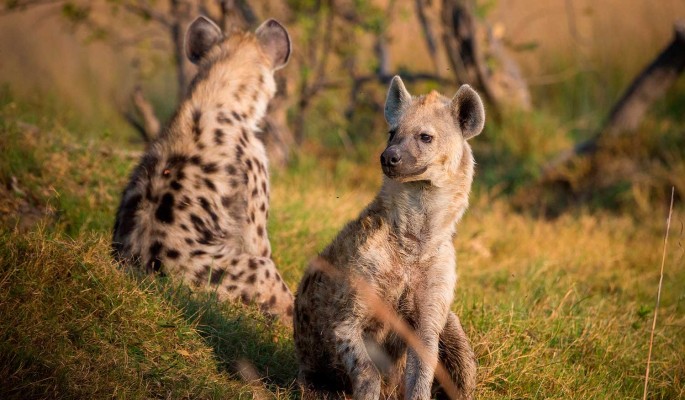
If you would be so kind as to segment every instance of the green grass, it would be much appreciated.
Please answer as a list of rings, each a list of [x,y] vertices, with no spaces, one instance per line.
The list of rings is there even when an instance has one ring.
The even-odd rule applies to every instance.
[[[219,303],[210,295],[193,295],[174,282],[159,279],[139,281],[119,271],[110,259],[108,242],[118,197],[141,147],[130,143],[131,132],[113,133],[102,127],[75,133],[58,109],[36,108],[15,99],[5,89],[0,104],[0,310],[0,398],[251,398],[264,389],[276,398],[299,398],[294,382],[297,370],[290,331],[265,319],[255,309]],[[676,112],[681,95],[676,94],[673,108],[661,102],[636,136],[615,145],[617,159],[634,158],[645,171],[640,175],[615,175],[628,184],[609,187],[616,193],[609,199],[598,196],[552,220],[533,218],[534,210],[512,211],[508,194],[536,177],[538,164],[573,141],[575,133],[566,124],[568,116],[545,111],[510,116],[506,124],[494,122],[472,143],[479,163],[471,206],[459,228],[457,244],[459,281],[454,308],[460,316],[479,358],[478,399],[608,399],[641,397],[651,320],[654,309],[667,200],[663,188],[673,183],[682,197],[685,193],[682,123]],[[336,100],[328,99],[313,127],[329,133],[325,141],[309,141],[289,168],[273,172],[270,232],[274,258],[290,288],[295,289],[308,260],[370,201],[382,180],[376,157],[383,145],[382,121],[375,121],[377,131],[351,136],[355,149],[340,151],[340,134],[325,127],[345,128],[340,120],[326,121],[323,116]],[[650,399],[676,399],[685,396],[685,270],[683,266],[682,206],[676,208],[652,359]],[[256,386],[236,371],[249,364],[261,379]]]

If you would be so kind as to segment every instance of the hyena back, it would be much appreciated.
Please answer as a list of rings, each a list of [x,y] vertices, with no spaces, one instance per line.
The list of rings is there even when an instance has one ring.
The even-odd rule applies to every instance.
[[[399,77],[394,77],[386,101],[385,117],[390,126],[388,145],[380,158],[385,178],[379,194],[355,221],[350,222],[310,265],[298,288],[295,301],[294,330],[296,349],[300,364],[300,379],[306,390],[351,391],[355,399],[404,396],[409,399],[427,399],[431,395],[436,365],[439,360],[451,377],[458,398],[472,398],[475,385],[476,360],[458,317],[450,309],[456,284],[456,262],[453,242],[457,223],[467,208],[474,168],[474,160],[467,140],[480,133],[484,123],[484,109],[479,96],[468,86],[462,86],[452,100],[435,93],[414,98],[408,93]],[[392,328],[389,319],[380,317],[379,306],[372,298],[382,299],[382,304],[409,324],[420,340],[423,358]]]
[[[291,323],[293,298],[271,259],[271,249],[266,230],[269,204],[269,180],[264,146],[255,135],[276,88],[273,73],[287,62],[290,52],[290,41],[287,31],[275,20],[266,21],[254,34],[238,32],[225,36],[216,25],[203,16],[191,23],[186,35],[186,55],[198,68],[198,73],[169,125],[149,147],[124,190],[117,214],[113,235],[113,254],[118,261],[132,269],[146,273],[156,272],[178,278],[193,287],[216,291],[220,300],[240,300],[246,303],[255,302],[268,314],[279,315],[287,323]]]

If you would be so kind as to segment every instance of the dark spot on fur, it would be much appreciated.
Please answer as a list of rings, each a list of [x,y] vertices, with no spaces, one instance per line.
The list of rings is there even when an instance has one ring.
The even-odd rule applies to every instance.
[[[204,181],[206,187],[212,191],[216,192],[216,185],[209,179],[205,178]]]
[[[236,158],[237,160],[241,160],[243,155],[244,155],[244,151],[242,146],[238,145],[236,147]]]
[[[269,252],[268,249],[265,249],[263,250],[261,255],[264,257],[268,257],[269,256]]]
[[[239,263],[239,259],[232,259],[230,263],[231,266],[235,266]]]
[[[238,121],[242,121],[242,117],[235,111],[232,111],[231,114],[234,119]]]
[[[223,112],[219,112],[217,115],[217,122],[221,123],[222,124],[227,124],[232,125],[233,123],[233,121]]]
[[[256,274],[252,274],[247,277],[246,282],[249,284],[254,284],[256,280]]]
[[[190,162],[194,165],[200,166],[202,164],[202,160],[200,156],[199,155],[195,155],[190,158]]]
[[[221,199],[221,203],[224,208],[228,208],[231,204],[232,200],[232,198],[228,196],[222,196]]]
[[[193,123],[192,130],[194,138],[196,142],[198,141],[202,132],[200,127],[201,111],[198,109],[194,109],[192,115],[192,119]]]
[[[206,254],[206,251],[197,249],[199,250],[193,250],[190,254],[191,257],[194,257],[204,255]]]
[[[263,192],[265,195],[268,192],[267,187],[267,185],[265,181],[263,181],[261,185]]]
[[[232,165],[227,165],[225,168],[226,173],[230,175],[235,175],[237,171],[236,172],[236,168]]]
[[[177,259],[180,255],[180,254],[177,250],[169,249],[166,254],[168,258],[173,259]]]
[[[245,162],[247,167],[250,171],[253,169],[253,165],[251,160],[249,159],[248,158]]]
[[[258,264],[257,264],[256,260],[252,259],[250,259],[248,263],[248,267],[252,270],[256,270],[258,268]]]
[[[195,273],[196,283],[201,284],[207,281],[208,276],[211,270],[211,266],[209,265],[204,265],[201,270],[196,271]]]
[[[191,238],[186,238],[184,239],[186,243],[190,245],[194,244],[194,240]]]
[[[250,298],[248,293],[244,291],[241,294],[241,301],[245,304],[249,304],[250,302]]]
[[[173,190],[177,191],[181,189],[182,189],[183,186],[177,180],[173,180],[172,182],[171,180],[170,186]]]
[[[216,285],[220,284],[223,279],[225,271],[224,269],[220,268],[219,268],[211,272],[210,282],[212,285]]]
[[[232,285],[227,285],[226,288],[227,291],[235,291],[238,287],[237,285],[231,284]]]
[[[292,305],[288,305],[288,307],[286,309],[286,313],[288,316],[292,316],[293,314],[293,307]]]
[[[255,187],[252,191],[251,195],[253,196],[251,197],[257,197],[258,193],[258,189],[256,188]]]
[[[257,232],[258,236],[263,237],[264,235],[264,229],[260,224],[257,228]]]
[[[216,145],[221,145],[225,142],[223,140],[224,134],[223,130],[219,129],[215,129],[214,134],[214,141]]]
[[[267,270],[269,269],[265,270],[265,276],[267,279],[271,277],[270,276],[271,274],[269,270]]]
[[[270,307],[271,306],[275,305],[276,301],[276,297],[277,296],[273,295],[269,298],[268,304],[269,303]]]
[[[157,272],[161,269],[161,260],[159,259],[159,255],[163,248],[162,242],[156,241],[150,246],[149,250],[150,258],[148,266],[149,270]]]
[[[207,228],[203,220],[195,214],[191,214],[190,218],[195,230],[200,236],[197,240],[198,243],[203,244],[210,244],[213,239],[213,235],[211,231]]]
[[[262,203],[260,206],[260,211],[264,212],[266,211],[266,207],[265,203]]]
[[[174,202],[174,198],[172,194],[167,192],[163,195],[160,203],[155,213],[155,217],[161,222],[171,224],[174,220],[173,210]]]
[[[217,164],[212,162],[213,163],[208,163],[203,165],[201,168],[204,173],[211,174],[215,173],[218,171],[218,167]]]
[[[287,292],[288,290],[288,289],[284,282],[282,281],[281,280],[282,287],[282,291]]]

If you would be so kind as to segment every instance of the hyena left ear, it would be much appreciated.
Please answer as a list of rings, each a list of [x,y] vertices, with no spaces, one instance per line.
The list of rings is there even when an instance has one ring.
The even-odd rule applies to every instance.
[[[285,66],[289,59],[291,51],[291,41],[288,33],[284,26],[274,19],[270,19],[266,21],[256,30],[255,35],[271,60],[275,70],[279,69]]]
[[[223,35],[220,28],[213,22],[204,16],[200,16],[191,23],[186,33],[185,40],[185,51],[188,58],[192,63],[197,64],[217,42],[221,39]]]
[[[469,139],[481,133],[484,126],[485,118],[485,110],[481,98],[468,84],[463,84],[451,101],[450,106],[451,112],[461,131],[464,138]]]

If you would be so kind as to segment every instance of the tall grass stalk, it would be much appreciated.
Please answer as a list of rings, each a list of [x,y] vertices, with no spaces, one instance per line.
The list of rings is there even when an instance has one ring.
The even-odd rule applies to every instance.
[[[658,286],[657,297],[652,326],[651,330],[649,346],[647,363],[645,375],[645,381],[643,395],[643,400],[647,399],[649,375],[650,371],[651,357],[653,345],[654,333],[656,325],[659,304],[660,302],[664,271],[664,267],[667,249],[668,237],[670,229],[671,220],[673,208],[674,196],[675,187],[672,187],[672,191],[666,230],[664,242],[661,267],[660,272],[660,277]]]

